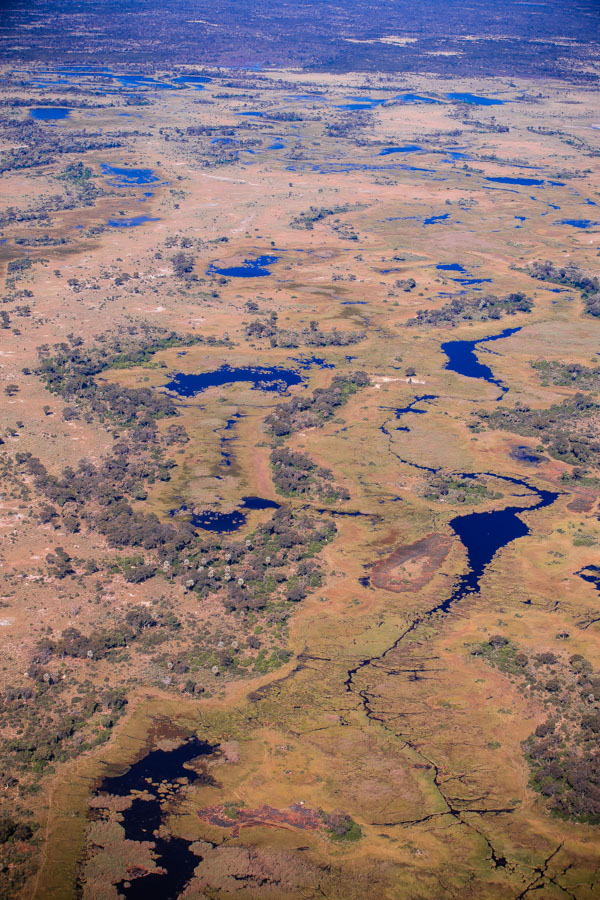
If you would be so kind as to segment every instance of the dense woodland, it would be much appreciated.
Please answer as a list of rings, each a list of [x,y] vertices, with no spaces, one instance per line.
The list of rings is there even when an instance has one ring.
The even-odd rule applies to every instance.
[[[500,407],[493,411],[480,411],[474,414],[489,428],[509,431],[519,435],[537,437],[543,449],[553,457],[580,469],[600,467],[600,440],[598,436],[598,425],[600,413],[600,406],[590,398],[578,392],[572,399],[567,399],[546,409],[532,409],[524,403],[520,403],[511,408]]]
[[[600,821],[600,751],[598,745],[600,730],[600,674],[582,654],[566,655],[550,650],[533,654],[527,654],[502,635],[493,635],[487,643],[475,646],[471,652],[507,674],[529,697],[535,696],[547,707],[548,717],[522,745],[531,769],[531,786],[541,794],[554,814],[598,825]]]
[[[491,294],[468,298],[456,297],[439,309],[422,309],[417,311],[416,317],[409,319],[406,324],[410,326],[457,324],[466,321],[478,321],[497,320],[506,315],[514,315],[521,312],[528,313],[533,309],[533,300],[520,291],[501,297]]]
[[[334,376],[329,387],[316,389],[310,394],[298,395],[291,400],[276,406],[274,411],[264,420],[268,428],[276,437],[284,437],[296,431],[312,427],[321,427],[325,422],[333,417],[338,409],[343,406],[355,392],[369,383],[369,379],[365,372],[360,371],[345,375]]]
[[[117,0],[103,0],[89,9],[56,0],[12,0],[5,6],[0,51],[14,58],[54,64],[89,63],[91,53],[106,64],[148,66],[153,72],[174,64],[313,68],[322,71],[428,72],[446,76],[505,76],[562,78],[589,84],[596,78],[588,61],[594,58],[597,7],[594,0],[582,0],[575,6],[554,0],[536,6],[509,0],[491,14],[488,0],[437,0],[416,5],[408,0],[400,0],[392,5],[379,0],[366,6],[347,0],[334,7],[323,6],[318,0],[282,1],[270,5],[213,0],[208,8],[197,0],[185,0],[175,6],[137,0],[125,9]],[[382,35],[413,34],[417,40],[401,46],[377,41]],[[478,35],[478,40],[463,41],[464,34]],[[71,25],[76,14],[78,26],[76,32]]]
[[[256,319],[249,323],[245,330],[246,335],[249,339],[268,340],[270,347],[293,348],[304,346],[311,347],[348,346],[362,341],[366,336],[365,331],[355,332],[342,331],[335,328],[330,331],[322,331],[316,321],[312,321],[308,327],[300,330],[292,329],[282,329],[277,326],[277,313],[271,313],[265,320]]]
[[[587,274],[574,264],[568,264],[564,266],[557,266],[548,261],[542,262],[538,261],[530,264],[527,271],[534,278],[539,280],[567,286],[580,291],[586,313],[595,317],[600,315],[600,281],[598,277]]]

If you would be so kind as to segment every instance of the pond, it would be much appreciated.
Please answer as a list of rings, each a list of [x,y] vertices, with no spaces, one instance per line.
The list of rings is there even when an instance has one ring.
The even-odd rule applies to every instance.
[[[268,499],[255,496],[242,496],[242,507],[251,510],[277,509],[280,508],[280,504],[273,500]]]
[[[383,156],[399,153],[404,153],[421,152],[424,150],[421,146],[412,144],[408,144],[403,146],[394,146],[383,148],[378,155]]]
[[[246,259],[240,266],[220,267],[212,263],[206,271],[206,275],[213,275],[218,274],[227,277],[264,277],[273,274],[267,267],[278,261],[279,256],[261,255],[254,259]]]
[[[436,270],[447,271],[451,271],[455,272],[466,273],[467,271],[464,266],[458,263],[450,263],[444,264],[440,263],[436,265]]]
[[[579,570],[576,574],[584,580],[593,584],[596,589],[600,592],[600,567],[591,564]]]
[[[36,108],[31,108],[29,111],[31,117],[40,121],[53,121],[66,119],[71,114],[71,109],[62,107],[40,107]]]
[[[128,228],[137,227],[148,222],[152,222],[159,221],[159,218],[141,215],[134,217],[108,220],[106,224],[111,227],[124,228]]]
[[[250,383],[254,389],[270,392],[286,393],[290,386],[302,383],[302,378],[298,372],[291,369],[276,366],[268,367],[234,367],[224,364],[218,369],[198,374],[192,374],[178,373],[165,385],[166,389],[185,397],[191,397],[212,387],[238,383]]]
[[[556,225],[565,225],[576,228],[584,230],[594,227],[600,224],[600,223],[586,219],[564,219],[554,223]]]
[[[521,462],[525,462],[534,465],[538,465],[545,459],[542,455],[535,453],[528,445],[519,445],[511,450],[510,454],[511,458]]]
[[[226,513],[215,510],[192,510],[185,504],[178,508],[170,511],[172,517],[185,515],[194,528],[221,534],[231,533],[238,530],[246,524],[247,516],[244,510],[257,511],[280,508],[280,504],[273,500],[256,496],[249,495],[242,497],[242,502],[238,508]]]
[[[449,213],[444,213],[446,214],[433,215],[429,217],[424,219],[423,225],[424,227],[430,225],[436,224],[437,222],[446,221],[449,217]]]
[[[409,103],[438,104],[442,103],[441,100],[433,98],[412,93],[405,93],[407,94],[400,95],[394,98],[394,100]]]
[[[451,605],[465,596],[479,591],[481,577],[499,549],[517,539],[529,535],[530,529],[519,517],[520,513],[544,508],[552,504],[558,497],[557,493],[532,486],[523,480],[484,473],[516,486],[521,486],[537,495],[539,501],[533,505],[509,506],[499,510],[472,513],[452,519],[449,524],[467,551],[469,570],[465,575],[461,576],[451,596],[438,606],[435,611],[447,612]],[[462,477],[476,477],[464,473]]]
[[[160,180],[154,173],[152,169],[132,168],[119,167],[103,163],[102,162],[101,167],[103,173],[115,177],[110,185],[121,187],[154,183]]]
[[[485,180],[493,183],[517,185],[524,186],[541,186],[545,183],[544,179],[540,179],[506,176],[498,176],[494,177],[486,176]]]
[[[157,869],[141,877],[124,880],[116,885],[116,889],[125,900],[177,900],[202,858],[190,850],[191,841],[181,838],[161,835],[159,830],[170,814],[162,805],[166,784],[175,795],[187,784],[209,779],[184,765],[199,757],[213,754],[215,747],[193,736],[172,750],[154,750],[135,763],[122,775],[104,778],[95,797],[107,794],[123,797],[133,796],[131,805],[120,814],[125,839],[134,842],[153,842]],[[150,799],[141,799],[139,792]]]
[[[503,382],[495,378],[491,369],[487,366],[479,362],[475,351],[480,344],[492,342],[507,337],[520,331],[520,327],[506,329],[499,334],[474,340],[458,340],[441,343],[441,348],[448,358],[445,368],[465,377],[481,379],[497,386],[504,392],[509,391]]]
[[[445,94],[449,100],[454,100],[472,105],[482,106],[503,105],[505,101],[494,98],[490,98],[466,92],[453,92]]]

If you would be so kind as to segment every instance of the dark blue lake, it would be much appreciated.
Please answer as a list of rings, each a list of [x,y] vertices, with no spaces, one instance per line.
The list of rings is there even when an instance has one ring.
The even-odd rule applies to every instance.
[[[179,373],[169,382],[165,385],[166,389],[185,397],[190,397],[212,387],[236,383],[250,383],[256,389],[271,392],[285,393],[290,386],[302,383],[302,378],[295,370],[278,367],[243,367],[237,368],[226,365],[222,365],[219,369],[199,374],[189,374]]]
[[[486,568],[500,549],[513,541],[531,533],[528,527],[519,517],[519,513],[543,508],[552,504],[559,495],[553,492],[534,487],[522,480],[508,477],[494,476],[512,484],[524,487],[538,496],[538,502],[533,505],[509,506],[503,509],[485,512],[477,512],[458,517],[450,521],[449,525],[461,541],[467,552],[469,571],[460,578],[451,596],[436,608],[433,612],[447,612],[453,603],[479,590],[480,580]]]
[[[472,285],[492,282],[492,278],[452,278],[451,280],[457,283],[464,285]]]
[[[523,480],[489,473],[480,473],[513,485],[522,487],[529,492],[531,499],[538,498],[532,505],[510,506],[503,509],[479,513],[473,513],[455,518],[448,523],[467,551],[468,571],[458,579],[450,596],[426,610],[416,614],[412,620],[402,631],[397,639],[380,655],[363,659],[354,668],[349,669],[345,684],[347,691],[351,692],[354,688],[354,676],[362,669],[386,658],[388,654],[397,648],[419,625],[435,616],[448,613],[452,606],[463,599],[479,592],[481,578],[499,550],[510,543],[529,534],[529,528],[519,517],[520,513],[541,509],[552,504],[559,495],[536,487]],[[413,463],[409,463],[417,468],[433,472],[438,471]],[[473,473],[457,473],[467,478],[476,477]]]
[[[209,510],[198,513],[192,513],[190,517],[191,524],[195,527],[204,530],[219,533],[229,533],[237,530],[243,526],[247,519],[246,515],[242,512],[238,510],[228,513],[224,513]]]
[[[196,512],[192,511],[185,504],[177,509],[169,511],[172,517],[183,513],[187,515],[193,527],[203,530],[222,534],[231,533],[240,529],[247,522],[247,514],[242,510],[257,511],[271,509],[277,509],[281,506],[275,501],[265,498],[249,495],[243,497],[239,508],[227,513],[211,510],[205,510]]]
[[[472,105],[482,106],[503,105],[505,101],[472,94],[468,92],[454,92],[452,93],[447,93],[446,97],[451,100],[455,100]]]
[[[219,267],[212,263],[206,271],[207,276],[217,274],[228,277],[264,277],[270,275],[271,271],[266,267],[276,262],[280,258],[277,256],[262,255],[254,259],[245,259],[241,266]]]
[[[31,108],[29,112],[31,117],[40,121],[53,121],[66,119],[69,115],[72,109],[61,107],[40,107],[36,108]]]
[[[472,159],[471,155],[462,151],[448,149],[441,151],[446,155],[452,160],[457,161],[457,160]],[[434,152],[440,152],[439,150]]]
[[[175,90],[175,85],[164,82],[157,82],[153,77],[135,74],[131,75],[125,74],[116,74],[112,76],[125,87],[150,87],[154,89],[167,90]]]
[[[354,98],[349,98],[352,102],[344,104],[338,104],[333,108],[342,109],[355,110],[372,109],[385,103],[387,98],[376,99],[367,97],[352,97]]]
[[[498,334],[485,338],[470,341],[466,340],[458,340],[441,343],[441,348],[448,358],[445,368],[466,377],[480,379],[500,387],[504,393],[508,390],[502,382],[494,377],[491,369],[478,361],[475,351],[479,344],[492,342],[509,336],[520,331],[520,327],[508,328]]]
[[[280,508],[280,504],[275,501],[268,499],[255,496],[242,496],[242,507],[246,509],[253,510],[276,509]]]

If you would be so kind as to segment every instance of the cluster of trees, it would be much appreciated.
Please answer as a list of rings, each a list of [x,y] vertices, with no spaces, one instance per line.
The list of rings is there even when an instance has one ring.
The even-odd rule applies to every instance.
[[[39,641],[34,652],[29,672],[30,677],[37,678],[46,670],[49,662],[53,658],[62,659],[66,657],[81,659],[103,659],[112,649],[125,647],[143,635],[148,629],[165,628],[175,631],[182,626],[174,614],[160,615],[142,606],[130,608],[123,621],[108,628],[93,631],[87,636],[74,627],[66,628],[57,640],[46,638]]]
[[[222,536],[215,536],[197,544],[192,553],[186,551],[187,560],[172,559],[172,572],[182,576],[187,586],[203,597],[225,591],[224,603],[228,611],[260,610],[266,607],[276,610],[281,602],[297,602],[321,584],[322,571],[315,558],[324,545],[332,539],[336,530],[332,522],[322,523],[311,516],[294,512],[283,505],[245,541],[233,541]],[[279,614],[283,622],[290,613],[279,607]]]
[[[330,331],[322,331],[317,321],[311,321],[308,328],[287,330],[279,328],[277,324],[277,314],[272,312],[266,320],[255,319],[246,326],[245,333],[249,339],[260,339],[269,340],[271,347],[294,348],[301,346],[317,347],[336,346],[348,346],[359,342],[364,339],[366,335],[365,331],[355,332],[338,331],[335,327]]]
[[[351,499],[346,490],[334,484],[332,471],[324,467],[317,466],[308,455],[283,447],[273,449],[270,456],[273,482],[278,491],[287,496],[297,496],[314,497],[326,502]]]
[[[187,9],[166,8],[155,0],[144,7],[125,8],[114,0],[107,3],[104,27],[99,31],[91,8],[81,10],[72,0],[62,7],[59,19],[37,3],[21,6],[5,23],[5,39],[13,54],[12,62],[55,66],[78,63],[87,66],[94,53],[107,65],[119,66],[126,55],[132,67],[150,73],[169,71],[176,64],[224,67],[265,62],[280,70],[304,68],[319,72],[347,73],[351,72],[432,73],[442,78],[486,78],[492,71],[497,77],[533,79],[566,79],[583,84],[593,84],[594,34],[594,7],[574,10],[563,4],[534,13],[517,5],[506,7],[505,40],[497,41],[486,7],[469,8],[442,0],[435,6],[435,16],[416,5],[389,6],[382,3],[357,9],[351,3],[334,9],[297,6],[287,0],[270,9],[246,1],[219,8],[219,28],[191,18]],[[413,44],[373,44],[364,40],[365,34],[401,34],[412,32],[420,36]],[[136,93],[154,90],[153,82],[134,85]],[[67,27],[78,14],[78,33],[69,35]],[[108,75],[104,81],[94,80],[94,87],[114,86]],[[555,53],[557,35],[566,36],[569,40]],[[481,37],[465,46],[464,33]],[[258,74],[251,83],[255,91],[263,85]],[[240,87],[250,89],[249,79]]]
[[[51,221],[50,213],[59,211],[84,207],[93,205],[97,198],[105,193],[103,189],[98,187],[91,180],[71,181],[67,180],[65,194],[52,194],[44,198],[41,202],[26,209],[22,209],[12,206],[5,207],[0,213],[0,227],[5,227],[14,223],[31,223],[35,222],[47,224]]]
[[[355,392],[369,384],[369,379],[364,371],[358,371],[350,374],[335,376],[328,388],[316,388],[311,394],[300,395],[285,403],[277,405],[272,413],[265,420],[267,427],[275,436],[284,437],[296,431],[311,427],[320,427],[326,421],[332,418],[340,407],[344,405]]]
[[[407,279],[397,279],[394,284],[394,288],[402,290],[405,292],[411,292],[417,287],[415,279],[411,277]]]
[[[538,360],[530,364],[539,374],[543,385],[551,384],[556,385],[574,387],[585,390],[596,391],[600,388],[600,367],[589,367],[574,363],[568,364],[556,361]]]
[[[193,272],[195,260],[194,256],[181,251],[174,255],[171,259],[175,276],[180,279],[189,281],[192,280],[198,280],[197,276]]]
[[[55,237],[46,233],[39,235],[32,235],[25,237],[20,237],[13,239],[16,246],[30,247],[62,246],[73,242],[65,236]]]
[[[579,393],[572,398],[545,409],[533,410],[525,404],[519,403],[512,408],[500,407],[492,411],[481,410],[474,414],[490,428],[504,430],[525,436],[537,436],[550,456],[575,466],[591,466],[595,468],[600,467],[600,440],[598,436],[597,424],[600,406],[583,394]]]
[[[354,821],[351,816],[345,813],[336,811],[331,813],[327,813],[321,809],[319,809],[320,816],[332,840],[346,842],[353,842],[359,840],[362,836],[362,832],[359,824]]]
[[[0,817],[0,844],[6,844],[9,840],[18,841],[27,841],[31,840],[34,831],[32,827],[29,823],[19,822],[11,816],[5,814]]]
[[[127,427],[126,435],[114,444],[109,455],[96,464],[84,458],[75,470],[69,467],[57,475],[50,474],[40,460],[27,453],[17,455],[17,460],[49,503],[40,510],[42,521],[59,523],[69,532],[78,532],[83,523],[104,535],[112,547],[139,546],[150,549],[167,546],[183,547],[193,539],[193,531],[189,523],[161,523],[157,516],[133,509],[130,501],[146,499],[146,487],[158,480],[168,481],[174,463],[165,457],[165,448],[173,444],[186,442],[188,437],[183,426],[173,425],[161,437],[156,424],[157,419],[178,414],[172,397],[144,388],[129,388],[114,384],[96,382],[95,376],[107,368],[135,366],[146,362],[159,350],[173,346],[194,344],[203,339],[192,335],[183,336],[161,329],[146,327],[142,329],[132,328],[123,336],[98,336],[96,347],[85,350],[82,340],[70,334],[69,341],[55,346],[55,355],[50,356],[48,347],[39,348],[40,362],[37,372],[50,390],[76,404],[63,409],[65,419],[77,418],[82,410],[90,421],[94,418]]]
[[[191,346],[205,341],[202,336],[189,334],[183,335],[164,329],[145,325],[139,328],[132,327],[120,335],[96,335],[96,346],[85,349],[82,339],[68,334],[69,343],[64,342],[54,345],[54,355],[50,355],[50,349],[46,344],[38,348],[39,364],[35,372],[44,382],[48,390],[66,399],[90,402],[100,391],[108,404],[112,397],[116,402],[116,394],[96,384],[94,377],[109,368],[126,368],[138,366],[148,362],[156,352],[175,346]],[[127,389],[137,390],[140,401],[140,409],[144,408],[143,398],[147,396],[148,389]],[[160,408],[163,415],[169,407],[165,405]],[[209,344],[216,341],[208,339]]]
[[[535,261],[528,266],[527,271],[533,278],[567,286],[580,291],[586,313],[596,317],[600,315],[600,278],[589,275],[574,264],[570,263],[563,266],[557,266],[549,261]]]
[[[62,108],[66,107],[88,109],[102,108],[106,105],[111,106],[115,104],[109,104],[95,103],[79,98],[72,97],[68,99],[64,98],[60,99],[44,96],[42,102],[39,97],[24,97],[13,95],[0,98],[0,107],[8,107],[12,109],[42,106],[45,107],[55,107]]]
[[[306,211],[292,218],[289,226],[296,229],[313,230],[314,224],[323,220],[329,217],[343,214],[364,208],[365,204],[351,204],[347,204],[330,207],[320,207],[312,206]]]
[[[462,503],[467,502],[476,504],[482,501],[501,498],[503,494],[490,490],[483,479],[477,477],[469,478],[458,475],[446,475],[440,473],[428,476],[424,496],[429,500],[438,500],[442,499],[447,502],[456,503]]]
[[[501,297],[491,294],[487,294],[480,297],[464,298],[456,298],[437,310],[433,309],[418,310],[416,317],[409,319],[406,324],[410,326],[421,325],[436,325],[449,324],[454,325],[462,321],[479,321],[496,320],[505,315],[513,315],[520,312],[530,313],[533,308],[533,301],[522,292],[517,292]]]
[[[83,525],[104,535],[112,547],[138,546],[148,549],[171,547],[179,549],[193,541],[194,533],[189,523],[162,523],[155,514],[133,509],[130,500],[143,500],[146,495],[144,486],[159,480],[166,481],[170,479],[169,471],[174,465],[172,461],[164,459],[158,439],[149,429],[133,429],[126,441],[122,439],[113,445],[113,453],[96,464],[84,458],[79,463],[76,469],[65,467],[59,476],[50,474],[40,460],[29,453],[18,453],[16,459],[23,472],[33,477],[35,488],[49,501],[39,509],[40,520],[59,524],[68,532],[77,533]],[[63,577],[72,570],[64,571],[64,560],[58,566],[53,558],[49,563],[54,567],[53,574]]]
[[[33,118],[4,120],[1,124],[0,135],[10,144],[10,149],[3,152],[0,164],[0,174],[9,171],[55,163],[61,154],[70,153],[82,155],[90,151],[114,149],[124,146],[121,133],[117,132],[113,135],[83,130],[71,130],[66,131],[40,126]]]
[[[109,739],[111,730],[125,709],[127,701],[123,691],[113,689],[105,690],[92,688],[88,683],[69,703],[63,695],[67,687],[63,679],[47,670],[48,655],[44,663],[32,668],[33,678],[28,687],[8,688],[0,698],[0,710],[3,721],[15,736],[3,742],[0,751],[0,760],[4,766],[9,766],[18,776],[15,781],[25,781],[43,772],[51,762],[66,760]],[[45,655],[40,651],[40,659]]]
[[[152,427],[151,420],[177,415],[177,406],[171,397],[148,388],[130,388],[115,384],[98,384],[88,400],[89,409],[100,418],[110,417],[120,424],[127,425],[139,422],[142,427]]]
[[[516,679],[529,698],[537,695],[551,714],[522,745],[531,769],[531,786],[547,799],[550,809],[557,814],[593,824],[600,824],[600,750],[598,744],[600,733],[600,674],[585,657],[578,653],[565,658],[550,650],[528,655],[505,637],[498,634],[491,637],[487,643],[474,647],[472,653],[483,656],[487,662]]]

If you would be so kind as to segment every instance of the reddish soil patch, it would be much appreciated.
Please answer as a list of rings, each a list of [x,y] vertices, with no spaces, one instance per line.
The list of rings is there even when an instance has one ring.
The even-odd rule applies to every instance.
[[[587,512],[591,511],[596,499],[595,495],[587,493],[584,493],[577,496],[567,504],[567,509],[576,512]]]
[[[213,825],[232,829],[232,836],[238,837],[242,827],[249,827],[258,825],[276,827],[292,827],[298,829],[315,831],[323,828],[323,822],[319,814],[315,811],[293,803],[288,809],[278,809],[265,805],[254,809],[236,808],[234,818],[227,814],[223,805],[207,807],[198,811],[199,817]]]
[[[453,540],[444,534],[433,533],[409,545],[402,545],[393,551],[391,555],[374,565],[371,572],[371,584],[377,588],[398,592],[417,591],[429,582],[447,556]]]

